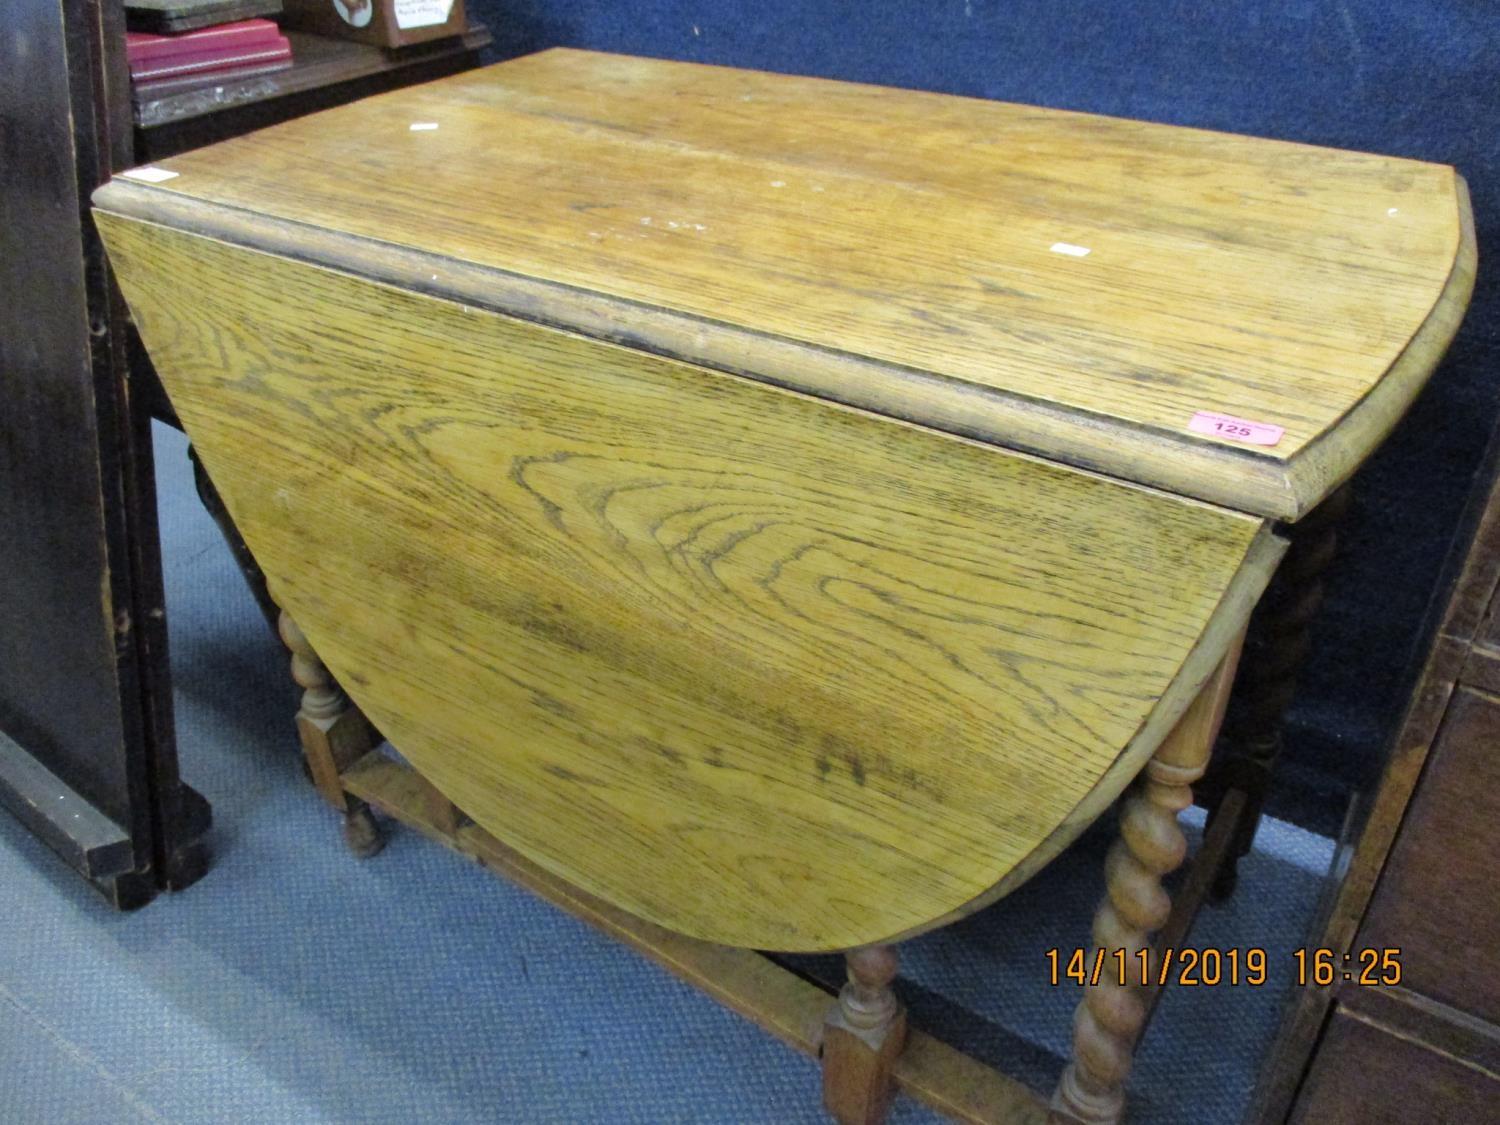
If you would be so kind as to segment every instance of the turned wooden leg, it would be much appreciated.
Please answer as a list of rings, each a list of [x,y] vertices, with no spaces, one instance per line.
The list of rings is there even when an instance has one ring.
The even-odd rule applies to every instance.
[[[314,784],[325,800],[343,815],[343,836],[350,850],[360,857],[372,856],[384,845],[380,830],[367,805],[344,792],[340,773],[376,746],[376,734],[361,711],[349,701],[291,616],[283,610],[279,619],[279,633],[291,652],[292,677],[304,690],[296,721],[305,761]]]
[[[1232,788],[1245,793],[1231,843],[1213,881],[1213,897],[1221,900],[1234,892],[1239,859],[1250,851],[1282,748],[1285,715],[1296,695],[1297,679],[1311,649],[1312,627],[1323,599],[1324,576],[1337,552],[1338,532],[1351,504],[1352,487],[1346,483],[1288,531],[1289,548],[1250,620],[1243,657],[1229,702],[1227,733],[1199,796],[1210,808],[1210,824],[1219,814],[1219,804]]]
[[[846,955],[848,979],[825,1020],[822,1054],[823,1095],[825,1108],[842,1125],[875,1125],[883,1121],[894,1093],[891,1070],[904,1045],[906,1034],[906,1015],[891,987],[898,970],[898,955],[892,946],[875,946],[852,951]]]
[[[272,631],[278,632],[279,609],[270,595],[266,578],[244,541],[201,462],[194,447],[189,445],[188,455],[193,471],[196,491],[205,509],[214,520],[261,612]]]
[[[1238,643],[1158,749],[1122,807],[1120,835],[1109,850],[1105,864],[1107,893],[1095,915],[1092,933],[1094,958],[1102,951],[1104,969],[1097,984],[1089,984],[1075,1014],[1072,1061],[1066,1066],[1053,1098],[1053,1108],[1091,1125],[1112,1125],[1122,1119],[1126,1084],[1136,1044],[1148,1016],[1147,996],[1141,982],[1141,951],[1151,950],[1153,933],[1167,923],[1172,904],[1161,879],[1183,863],[1188,846],[1177,816],[1192,803],[1191,785],[1203,774],[1222,718],[1239,653]],[[1128,980],[1120,980],[1116,957],[1122,949]]]

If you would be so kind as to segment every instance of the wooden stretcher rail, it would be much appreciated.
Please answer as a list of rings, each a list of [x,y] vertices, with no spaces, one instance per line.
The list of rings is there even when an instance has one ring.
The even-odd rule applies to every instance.
[[[832,996],[820,987],[781,968],[759,953],[694,940],[635,918],[553,876],[503,844],[486,831],[443,808],[448,803],[413,769],[376,749],[358,760],[340,776],[345,791],[403,824],[473,860],[629,946],[807,1056],[819,1057],[824,1021]],[[1067,1119],[1049,1110],[1044,1099],[1034,1091],[931,1036],[914,1030],[894,1068],[895,1083],[911,1096],[955,1120],[980,1125],[1003,1122],[1022,1125]]]

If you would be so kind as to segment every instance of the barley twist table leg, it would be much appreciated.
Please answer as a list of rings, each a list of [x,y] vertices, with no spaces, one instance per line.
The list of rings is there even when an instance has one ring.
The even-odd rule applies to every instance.
[[[376,854],[384,844],[370,809],[361,801],[345,793],[339,774],[374,747],[377,737],[362,712],[350,702],[293,619],[284,609],[280,614],[279,633],[291,653],[292,678],[304,689],[296,719],[299,737],[313,783],[328,803],[343,814],[343,835],[348,848],[361,858]]]
[[[1122,1118],[1125,1099],[1125,1084],[1148,1013],[1141,976],[1149,981],[1156,968],[1150,957],[1153,933],[1167,923],[1172,903],[1161,881],[1186,858],[1188,844],[1177,816],[1192,803],[1192,785],[1205,771],[1233,678],[1240,647],[1236,644],[1175,728],[1161,744],[1123,805],[1119,835],[1105,859],[1106,895],[1095,915],[1092,933],[1094,956],[1103,958],[1097,983],[1089,984],[1074,1017],[1073,1059],[1065,1068],[1053,1098],[1054,1108],[1090,1125],[1112,1125]]]
[[[1297,681],[1312,647],[1312,631],[1323,600],[1325,575],[1337,553],[1339,532],[1351,507],[1352,487],[1346,482],[1288,532],[1290,547],[1251,617],[1244,654],[1229,706],[1231,736],[1227,735],[1199,797],[1207,799],[1211,821],[1225,792],[1239,788],[1247,797],[1233,839],[1214,881],[1214,897],[1221,900],[1234,892],[1239,859],[1250,851],[1284,743],[1284,719],[1296,695]]]
[[[884,1119],[894,1092],[892,1068],[906,1041],[906,1015],[891,987],[898,970],[898,956],[893,946],[873,946],[846,954],[848,979],[826,1018],[822,1054],[823,1094],[825,1108],[842,1125],[876,1125]]]

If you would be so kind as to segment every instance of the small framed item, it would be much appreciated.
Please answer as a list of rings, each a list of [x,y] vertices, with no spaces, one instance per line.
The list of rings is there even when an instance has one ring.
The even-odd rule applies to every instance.
[[[327,35],[353,39],[386,47],[400,47],[463,33],[466,25],[463,0],[283,0],[283,25]]]

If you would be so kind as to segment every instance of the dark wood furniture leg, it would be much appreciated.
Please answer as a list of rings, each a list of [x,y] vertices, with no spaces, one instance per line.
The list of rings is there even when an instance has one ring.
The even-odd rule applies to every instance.
[[[365,802],[345,791],[340,774],[370,751],[380,741],[362,711],[351,703],[289,614],[281,610],[279,620],[280,637],[291,652],[291,669],[294,680],[304,689],[296,723],[309,774],[320,795],[343,816],[343,836],[352,853],[364,859],[379,852],[384,842],[378,825]]]
[[[1284,717],[1295,695],[1298,677],[1311,645],[1311,628],[1324,597],[1324,576],[1337,550],[1337,532],[1348,512],[1352,491],[1346,482],[1299,523],[1285,530],[1291,545],[1248,624],[1244,655],[1229,703],[1222,745],[1201,788],[1203,801],[1210,808],[1210,824],[1229,811],[1224,802],[1229,792],[1238,791],[1244,799],[1235,803],[1233,839],[1214,878],[1211,898],[1219,901],[1234,893],[1239,859],[1250,852],[1273,776],[1284,746]]]
[[[214,520],[263,616],[273,633],[280,635],[280,611],[269,593],[266,577],[248,548],[223,503],[194,448],[190,444],[188,454],[193,470],[195,489],[204,508]]]

